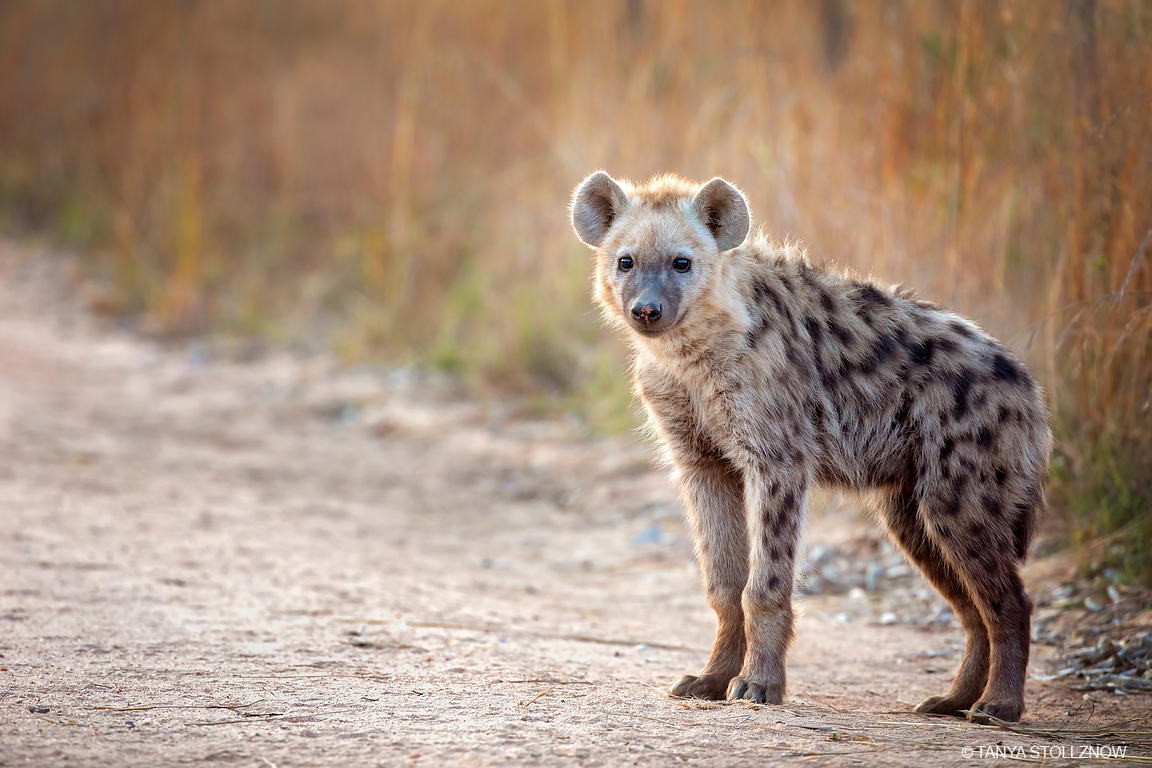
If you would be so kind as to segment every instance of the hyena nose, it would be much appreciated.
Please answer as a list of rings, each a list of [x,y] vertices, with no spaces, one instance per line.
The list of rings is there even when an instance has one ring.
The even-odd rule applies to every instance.
[[[660,319],[662,312],[662,306],[651,303],[638,303],[632,307],[631,312],[634,319],[638,321],[642,321],[647,324],[655,322]]]

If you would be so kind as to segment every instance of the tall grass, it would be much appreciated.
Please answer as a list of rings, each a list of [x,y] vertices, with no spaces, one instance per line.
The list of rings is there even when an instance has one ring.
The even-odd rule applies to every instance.
[[[629,424],[622,358],[588,303],[587,256],[568,230],[565,206],[571,185],[595,167],[634,178],[672,169],[691,176],[727,175],[748,192],[758,219],[777,235],[802,239],[816,260],[834,260],[907,284],[980,320],[1033,363],[1048,390],[1059,437],[1053,498],[1082,540],[1120,531],[1131,573],[1152,579],[1152,429],[1152,252],[1152,6],[1141,0],[1042,2],[762,2],[751,0],[296,2],[9,0],[0,7],[0,206],[8,226],[50,231],[93,252],[92,270],[109,288],[103,304],[166,334],[216,328],[331,344],[347,356],[437,364],[492,385],[546,393],[608,429]]]

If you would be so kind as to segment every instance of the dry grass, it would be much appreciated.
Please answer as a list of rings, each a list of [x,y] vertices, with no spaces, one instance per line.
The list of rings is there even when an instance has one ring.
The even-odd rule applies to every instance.
[[[0,8],[0,204],[8,225],[48,231],[93,251],[93,270],[109,287],[101,308],[140,317],[151,330],[174,333],[212,329],[333,345],[351,359],[382,358],[443,366],[479,381],[545,394],[546,405],[576,408],[601,429],[631,424],[618,344],[606,338],[587,298],[587,258],[568,229],[565,206],[571,185],[595,167],[636,178],[671,169],[696,177],[727,175],[748,191],[759,220],[777,235],[799,237],[817,260],[833,259],[911,286],[978,319],[1031,361],[1048,387],[1058,432],[1055,496],[1083,541],[1117,529],[1139,554],[1125,562],[1133,574],[1149,578],[1152,384],[1152,202],[1152,6],[1141,0],[973,3],[632,0],[625,2],[186,2],[10,0]]]

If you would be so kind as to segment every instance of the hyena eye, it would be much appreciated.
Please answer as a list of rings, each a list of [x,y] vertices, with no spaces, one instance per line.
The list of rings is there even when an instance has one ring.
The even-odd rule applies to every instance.
[[[623,256],[618,259],[618,266],[621,271],[627,271],[633,268],[633,258],[629,256]]]
[[[687,273],[691,268],[691,260],[684,257],[679,257],[673,260],[672,265],[674,270],[681,273]]]

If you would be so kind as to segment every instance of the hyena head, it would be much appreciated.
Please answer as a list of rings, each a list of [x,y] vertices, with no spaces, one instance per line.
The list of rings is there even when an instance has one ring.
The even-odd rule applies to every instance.
[[[581,240],[596,251],[595,295],[610,318],[644,336],[657,336],[676,328],[692,310],[707,303],[720,270],[719,254],[742,244],[748,233],[751,219],[744,195],[730,183],[717,177],[701,186],[672,176],[660,176],[642,186],[617,181],[601,170],[586,178],[575,190],[572,203],[572,224]]]

